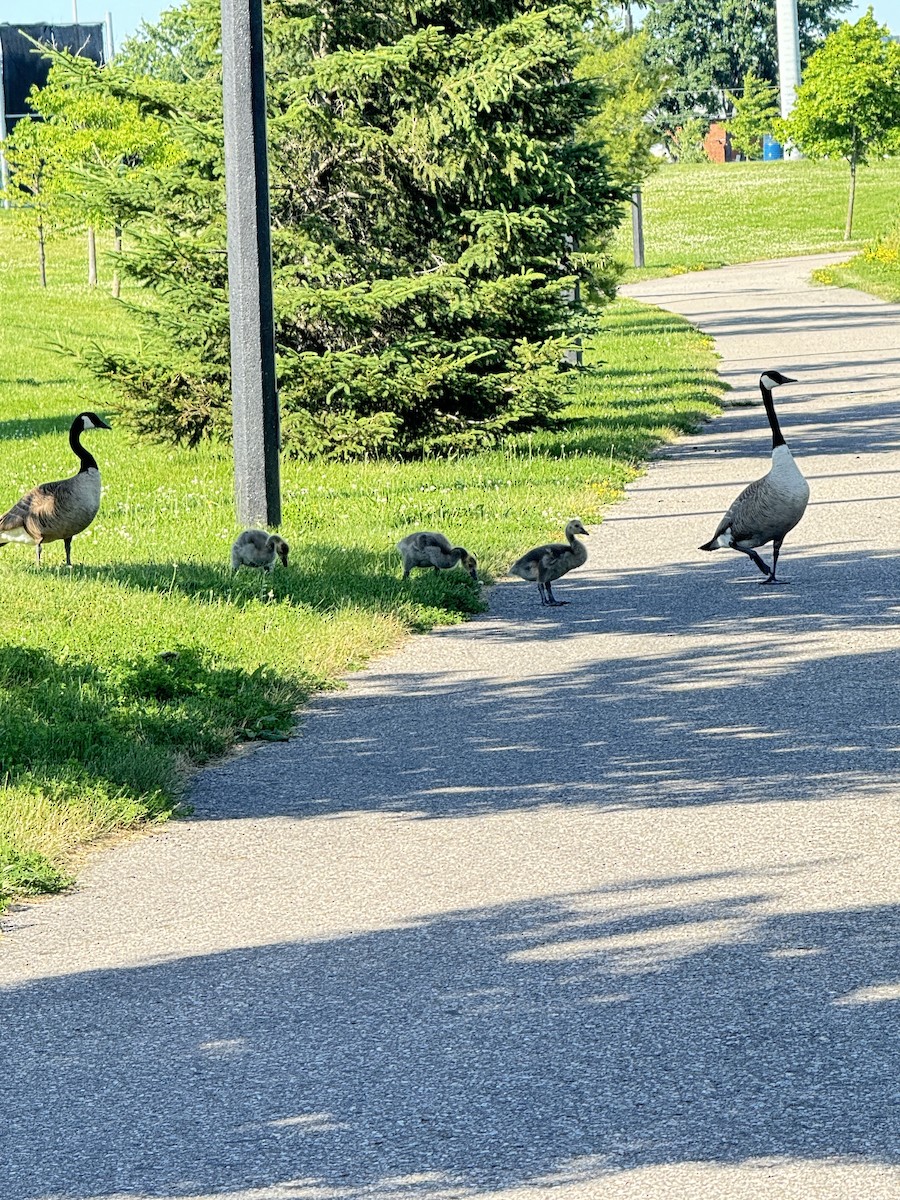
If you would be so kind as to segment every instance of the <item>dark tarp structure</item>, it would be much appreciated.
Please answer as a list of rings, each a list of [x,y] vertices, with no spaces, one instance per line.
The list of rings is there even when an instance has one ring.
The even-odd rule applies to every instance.
[[[51,62],[40,53],[28,38],[101,64],[105,61],[103,34],[103,26],[99,24],[15,24],[1,23],[0,28],[0,77],[7,132],[11,131],[17,120],[31,113],[27,98],[33,86],[43,87],[46,82]]]

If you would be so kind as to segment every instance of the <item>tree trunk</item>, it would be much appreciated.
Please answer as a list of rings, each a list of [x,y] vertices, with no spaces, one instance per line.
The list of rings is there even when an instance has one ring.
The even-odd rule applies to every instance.
[[[843,241],[849,241],[851,239],[855,200],[857,157],[855,145],[850,158],[850,186],[847,215]]]
[[[89,286],[96,287],[98,282],[97,269],[96,235],[93,227],[89,226],[87,231],[88,247],[88,282]]]
[[[45,240],[43,222],[40,218],[37,227],[38,234],[40,274],[41,286],[47,288],[46,259]]]
[[[114,226],[114,248],[116,255],[121,254],[122,248],[122,229],[118,226]],[[114,269],[112,284],[112,294],[113,298],[119,298],[120,294],[120,279],[118,269]]]

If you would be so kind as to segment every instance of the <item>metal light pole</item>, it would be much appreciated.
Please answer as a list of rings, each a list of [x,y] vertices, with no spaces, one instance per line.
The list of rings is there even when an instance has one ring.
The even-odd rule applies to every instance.
[[[633,261],[635,267],[645,267],[642,202],[641,188],[636,188],[633,192],[631,197],[632,209]]]
[[[262,0],[221,0],[228,264],[236,505],[239,519],[243,524],[277,526],[281,520],[280,471],[279,461],[280,429],[276,382],[269,197],[268,184]]]

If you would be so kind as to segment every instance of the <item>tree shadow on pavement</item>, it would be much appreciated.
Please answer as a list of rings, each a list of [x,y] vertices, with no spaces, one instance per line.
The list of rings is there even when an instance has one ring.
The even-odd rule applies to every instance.
[[[297,738],[200,775],[191,794],[198,816],[210,818],[285,815],[300,818],[364,811],[387,811],[415,817],[462,817],[556,805],[647,808],[821,800],[848,793],[881,795],[895,788],[900,744],[900,645],[883,645],[900,620],[899,556],[836,552],[807,555],[786,565],[803,586],[760,587],[739,556],[709,568],[701,581],[694,569],[634,570],[559,585],[573,603],[564,609],[540,610],[534,588],[518,585],[493,590],[490,613],[462,628],[437,631],[446,668],[435,672],[421,656],[399,670],[370,669],[348,692],[319,697]],[[471,666],[490,661],[491,674]]]
[[[849,1171],[899,1162],[895,1064],[900,1047],[896,1008],[900,914],[895,906],[816,912],[779,911],[780,870],[633,880],[617,887],[408,919],[405,925],[357,935],[250,947],[123,968],[43,978],[0,992],[0,1092],[4,1099],[4,1200],[91,1200],[129,1195],[158,1199],[197,1195],[305,1197],[448,1197],[464,1187],[481,1190],[608,1181],[610,1173],[657,1164],[750,1164],[766,1161],[841,1162]]]

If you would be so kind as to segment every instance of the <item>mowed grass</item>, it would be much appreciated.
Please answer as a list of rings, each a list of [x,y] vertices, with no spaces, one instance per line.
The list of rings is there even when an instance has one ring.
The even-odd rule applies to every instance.
[[[620,228],[615,245],[616,256],[629,267],[627,278],[637,278],[758,260],[859,248],[863,243],[886,232],[897,220],[900,189],[900,159],[887,159],[859,168],[853,235],[851,242],[843,242],[850,173],[846,162],[808,160],[687,165],[663,163],[643,187],[645,269],[633,269],[631,217]]]
[[[898,238],[896,234],[882,243],[874,242],[861,253],[845,263],[840,263],[817,269],[812,277],[819,283],[858,289],[869,293],[891,303],[900,303],[900,256],[898,252]]]
[[[205,445],[195,452],[133,441],[121,427],[84,436],[101,465],[104,487],[101,510],[91,529],[74,540],[72,570],[65,569],[61,543],[48,546],[39,570],[30,547],[8,545],[0,551],[0,603],[4,616],[0,663],[0,897],[59,888],[73,874],[80,849],[97,838],[171,813],[190,770],[241,740],[284,737],[297,707],[315,690],[338,686],[342,677],[412,632],[459,620],[484,606],[479,588],[460,570],[402,580],[395,542],[414,528],[440,528],[477,554],[485,581],[502,573],[515,556],[542,539],[557,538],[571,515],[596,522],[655,446],[713,413],[718,389],[709,341],[673,316],[623,300],[608,311],[564,428],[524,438],[501,450],[450,461],[284,464],[284,535],[292,545],[291,566],[270,576],[228,570],[229,546],[236,532],[229,447]],[[0,512],[32,484],[74,473],[66,432],[75,412],[89,408],[111,417],[113,396],[51,345],[136,339],[129,314],[103,290],[87,290],[80,242],[50,246],[50,288],[38,288],[31,246],[13,237],[8,220],[0,223],[0,410]]]

